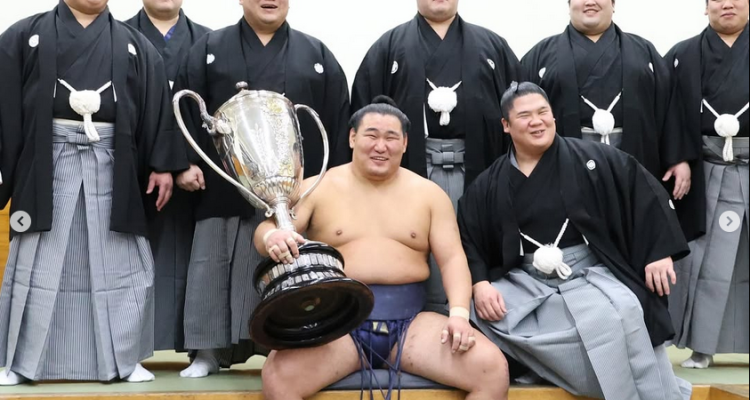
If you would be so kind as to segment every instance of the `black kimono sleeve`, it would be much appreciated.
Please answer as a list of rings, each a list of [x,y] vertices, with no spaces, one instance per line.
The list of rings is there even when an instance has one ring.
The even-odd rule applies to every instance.
[[[333,167],[347,163],[351,158],[351,152],[348,145],[348,126],[350,111],[350,105],[348,83],[344,71],[329,49],[324,48],[324,55],[326,63],[325,70],[333,72],[326,75],[326,79],[325,108],[321,117],[323,123],[327,130],[330,154],[328,167]]]
[[[660,131],[660,138],[659,142],[661,165],[663,172],[680,162],[694,160],[697,156],[691,148],[686,130],[681,129],[679,118],[671,104],[678,99],[673,98],[672,72],[665,59],[661,57],[653,45],[649,44],[649,51],[654,69],[655,81],[655,113]]]
[[[613,172],[622,178],[614,180],[620,182],[619,188],[612,189],[607,192],[613,196],[620,194],[619,218],[623,227],[623,237],[629,256],[627,262],[640,276],[645,278],[645,267],[654,262],[669,257],[676,261],[686,256],[689,250],[670,197],[660,182],[634,158],[623,153],[618,153],[620,159],[613,165]],[[607,208],[606,204],[600,206]]]
[[[192,47],[180,66],[173,88],[175,94],[183,90],[193,91],[207,102],[207,98],[206,65],[207,54],[206,49],[208,35],[203,35]],[[209,136],[207,131],[203,128],[198,103],[186,96],[179,102],[179,108],[185,125],[193,140],[206,152]],[[203,160],[187,141],[175,119],[173,129],[181,136],[181,148],[185,153],[190,164],[201,166],[204,164]]]
[[[187,159],[181,143],[185,141],[174,128],[171,101],[171,92],[166,75],[163,59],[150,44],[144,44],[143,54],[147,56],[142,65],[146,72],[144,77],[143,88],[143,95],[139,109],[141,114],[139,130],[145,141],[146,148],[144,150],[147,155],[148,169],[157,172],[180,172],[188,168]]]
[[[22,70],[22,51],[18,41],[19,34],[17,27],[13,26],[0,36],[0,171],[3,181],[0,185],[0,207],[4,208],[10,199],[13,191],[15,170],[24,141],[22,127],[23,106],[22,86],[24,81]]]
[[[365,106],[371,103],[372,99],[379,95],[386,94],[386,86],[385,88],[388,55],[387,38],[384,37],[379,40],[369,49],[356,74],[352,89],[351,109],[353,113]]]
[[[490,248],[494,247],[497,251],[501,247],[501,243],[491,244],[493,235],[489,235],[489,214],[493,211],[487,206],[488,174],[486,171],[476,179],[469,187],[463,196],[459,199],[457,216],[462,244],[466,254],[472,278],[472,284],[490,280],[490,269],[494,264]]]
[[[542,83],[538,73],[539,69],[539,59],[541,55],[542,44],[540,43],[535,46],[524,55],[520,61],[520,81],[527,81],[539,85]]]

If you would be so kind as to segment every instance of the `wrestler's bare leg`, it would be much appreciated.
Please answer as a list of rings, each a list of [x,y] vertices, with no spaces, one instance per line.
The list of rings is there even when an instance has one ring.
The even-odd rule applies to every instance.
[[[441,333],[447,322],[447,317],[434,313],[425,312],[418,315],[410,326],[404,346],[401,363],[402,371],[415,375],[449,386],[461,389],[468,392],[467,400],[507,400],[508,396],[509,379],[507,362],[502,352],[479,331],[475,329],[476,345],[468,351],[452,353],[450,342],[441,344]],[[395,360],[395,349],[390,360]]]
[[[321,390],[355,372],[359,371],[361,367],[359,353],[351,337],[349,335],[323,346],[311,348],[276,351],[271,352],[262,370],[263,395],[266,400],[302,400],[312,396]]]

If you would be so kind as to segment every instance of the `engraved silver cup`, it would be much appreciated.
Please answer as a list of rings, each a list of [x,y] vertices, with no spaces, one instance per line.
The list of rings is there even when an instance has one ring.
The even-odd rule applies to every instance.
[[[294,210],[318,185],[325,175],[329,154],[328,136],[316,111],[305,105],[294,105],[285,96],[269,91],[250,91],[243,81],[236,85],[239,92],[220,107],[213,116],[208,113],[204,100],[195,92],[185,89],[174,95],[173,106],[178,124],[187,141],[210,168],[237,188],[244,198],[256,208],[264,211],[267,218],[274,217],[278,228],[294,231]],[[337,250],[323,243],[309,241],[300,247],[300,257],[292,265],[278,264],[269,258],[260,263],[254,274],[254,286],[263,299],[254,312],[250,324],[251,336],[255,342],[271,349],[280,349],[321,345],[340,338],[362,323],[373,309],[374,296],[366,285],[345,276],[343,258]],[[324,150],[323,166],[314,184],[300,195],[299,191],[304,175],[304,157],[298,115],[298,110],[304,110],[313,117],[322,135]],[[184,97],[192,98],[198,103],[203,126],[210,134],[224,169],[218,167],[195,141],[185,126],[178,102]]]

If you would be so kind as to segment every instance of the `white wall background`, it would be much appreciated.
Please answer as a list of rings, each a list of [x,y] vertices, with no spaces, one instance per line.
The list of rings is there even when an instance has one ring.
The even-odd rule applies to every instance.
[[[290,0],[289,24],[294,28],[319,38],[330,48],[346,72],[350,85],[363,56],[374,41],[387,30],[412,18],[416,13],[416,0]],[[466,21],[486,27],[506,38],[519,59],[539,40],[561,32],[569,22],[567,0],[460,0],[459,13]],[[698,33],[708,24],[704,14],[705,0],[616,0],[615,22],[626,31],[640,35],[653,42],[662,55],[674,44]],[[184,0],[183,8],[189,17],[199,23],[215,29],[236,23],[243,15],[238,0]],[[51,10],[59,0],[1,0],[0,5],[0,33],[16,21],[36,13]],[[110,0],[109,7],[115,18],[123,20],[132,17],[142,6],[141,0]]]

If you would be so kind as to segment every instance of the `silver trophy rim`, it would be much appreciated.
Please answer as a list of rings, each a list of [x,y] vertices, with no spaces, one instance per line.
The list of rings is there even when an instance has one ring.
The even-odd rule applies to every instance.
[[[239,100],[246,98],[246,97],[253,98],[263,99],[263,98],[280,100],[285,102],[290,108],[294,109],[294,103],[292,103],[290,99],[274,91],[262,90],[255,90],[241,89],[240,92],[235,95],[220,106],[214,114],[215,117],[222,114],[221,113]]]

